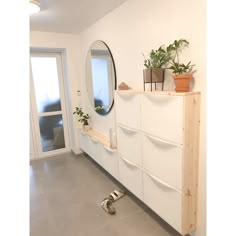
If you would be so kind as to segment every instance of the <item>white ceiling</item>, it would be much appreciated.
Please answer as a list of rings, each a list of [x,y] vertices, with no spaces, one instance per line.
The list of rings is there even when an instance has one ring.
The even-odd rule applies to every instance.
[[[30,30],[41,31],[56,32],[65,33],[78,34],[117,7],[127,0],[41,0],[41,10],[38,14],[34,14],[30,16]]]

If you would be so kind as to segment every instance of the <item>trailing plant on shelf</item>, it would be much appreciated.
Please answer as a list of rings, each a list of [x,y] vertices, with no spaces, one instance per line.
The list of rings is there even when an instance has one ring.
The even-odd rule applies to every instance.
[[[170,63],[170,67],[168,69],[172,70],[173,76],[174,82],[175,80],[176,90],[178,92],[187,92],[189,91],[189,87],[190,81],[192,78],[192,70],[195,65],[190,63],[192,62],[190,61],[186,64],[180,62],[180,54],[182,50],[189,46],[189,42],[185,39],[181,38],[183,39],[176,40],[166,48],[166,51],[167,55],[171,56],[171,58],[169,62]]]
[[[84,126],[89,126],[89,122],[90,116],[89,114],[84,112],[82,108],[76,107],[74,113],[73,111],[74,116],[76,114],[78,117],[78,122],[82,124]]]

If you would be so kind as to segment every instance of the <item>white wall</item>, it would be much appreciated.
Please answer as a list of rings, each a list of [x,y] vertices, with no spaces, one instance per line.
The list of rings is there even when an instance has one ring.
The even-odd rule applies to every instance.
[[[72,113],[75,107],[81,103],[80,99],[82,98],[77,96],[77,90],[79,90],[80,86],[79,71],[81,71],[81,64],[79,44],[79,36],[67,34],[52,33],[44,32],[30,31],[30,46],[36,48],[48,48],[58,50],[62,50],[62,56],[66,67],[64,71],[68,82],[65,86],[65,88],[70,96],[69,100],[67,95],[68,119],[75,119],[74,125],[73,122],[69,122],[69,127],[71,136],[70,141],[72,149],[75,153],[80,153],[78,138],[78,133],[76,127],[77,123],[75,117],[73,118]]]
[[[192,61],[196,66],[197,71],[194,75],[194,82],[192,85],[192,91],[201,91],[202,95],[201,111],[200,148],[199,179],[198,224],[197,231],[192,235],[199,236],[206,236],[206,215],[205,206],[206,192],[205,188],[206,172],[206,153],[205,124],[206,120],[205,113],[206,99],[205,97],[206,77],[206,5],[205,0],[181,0],[177,1],[165,0],[148,0],[144,1],[138,0],[129,0],[100,20],[95,24],[80,34],[80,39],[82,66],[80,73],[81,78],[85,78],[84,71],[87,51],[92,43],[96,40],[102,40],[109,46],[114,58],[116,68],[118,85],[122,82],[126,83],[133,89],[143,89],[143,57],[141,53],[148,54],[151,49],[156,49],[162,44],[168,45],[176,39],[185,38],[190,42],[190,47],[183,52],[182,57],[185,62]],[[92,114],[92,119],[93,127],[108,136],[108,129],[114,126],[115,115],[113,110],[109,115],[102,117],[94,113],[90,108],[88,101],[85,86],[85,82],[83,79],[82,84],[83,95],[85,99],[83,106]],[[167,72],[164,90],[174,90],[174,84],[170,73]]]

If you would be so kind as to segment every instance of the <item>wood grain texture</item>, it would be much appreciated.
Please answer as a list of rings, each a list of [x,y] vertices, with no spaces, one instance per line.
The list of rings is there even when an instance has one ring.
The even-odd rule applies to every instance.
[[[196,229],[197,221],[197,209],[198,177],[199,141],[200,112],[200,97],[199,93],[194,95],[185,97],[184,108],[185,113],[184,128],[183,132],[184,132],[183,166],[183,176],[182,205],[182,234],[184,235]]]
[[[189,96],[197,94],[200,94],[200,92],[183,92],[167,91],[168,90],[164,91],[151,91],[135,90],[130,89],[126,90],[115,90],[115,93],[123,95],[121,94],[154,94],[166,96]]]
[[[79,133],[80,132],[87,135],[91,138],[99,142],[104,145],[108,148],[110,148],[110,142],[109,138],[103,135],[97,131],[93,129],[91,129],[87,131],[85,131],[81,129],[79,129]]]

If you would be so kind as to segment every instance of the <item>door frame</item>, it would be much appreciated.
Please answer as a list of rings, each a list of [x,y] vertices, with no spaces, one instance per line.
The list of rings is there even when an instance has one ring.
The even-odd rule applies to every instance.
[[[65,142],[65,148],[53,150],[45,152],[42,151],[42,147],[40,137],[41,137],[40,132],[38,117],[47,115],[48,114],[38,113],[37,109],[37,105],[36,103],[34,86],[32,73],[31,60],[30,61],[30,107],[31,111],[30,114],[33,122],[32,126],[33,126],[34,139],[36,148],[35,149],[36,159],[52,156],[60,154],[67,153],[71,151],[70,140],[70,134],[67,110],[67,103],[65,93],[65,75],[63,69],[63,63],[62,53],[48,50],[47,51],[43,50],[37,50],[33,49],[35,50],[30,50],[30,59],[32,56],[39,57],[54,57],[56,58],[58,77],[58,85],[60,93],[61,106],[61,110],[59,113],[58,111],[54,112],[48,112],[52,115],[60,114],[62,115],[63,123],[64,138]]]

